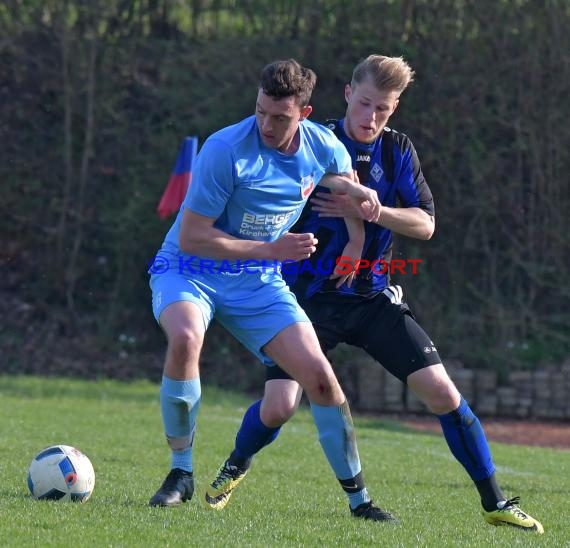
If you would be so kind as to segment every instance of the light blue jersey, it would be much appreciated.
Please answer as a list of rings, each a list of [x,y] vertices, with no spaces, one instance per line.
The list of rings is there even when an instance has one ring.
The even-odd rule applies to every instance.
[[[192,302],[200,309],[206,329],[214,317],[266,365],[273,365],[272,361],[263,351],[263,347],[281,331],[293,323],[310,321],[282,278],[278,261],[227,260],[187,255],[179,249],[179,234],[182,216],[186,209],[215,220],[214,227],[237,238],[260,241],[274,241],[287,232],[298,218],[309,196],[325,173],[351,173],[351,157],[342,144],[329,129],[305,120],[299,125],[300,145],[296,154],[286,155],[265,146],[259,135],[254,115],[239,123],[221,130],[207,139],[198,155],[193,169],[192,182],[176,219],[150,269],[154,316],[159,321],[162,313],[169,305],[181,301]]]
[[[236,272],[242,269],[242,262],[218,260],[184,254],[179,247],[179,231],[184,210],[188,209],[198,214],[215,219],[214,227],[237,238],[261,241],[274,241],[288,231],[298,218],[308,198],[325,173],[348,173],[352,171],[351,159],[345,148],[330,130],[308,120],[302,121],[299,127],[300,135],[300,146],[295,154],[287,155],[264,145],[258,132],[255,116],[251,116],[236,124],[225,128],[211,135],[205,142],[197,157],[193,170],[192,182],[176,219],[166,237],[160,252],[168,258],[170,268],[178,268],[182,265],[204,269],[204,265]],[[248,269],[256,268],[249,262]]]

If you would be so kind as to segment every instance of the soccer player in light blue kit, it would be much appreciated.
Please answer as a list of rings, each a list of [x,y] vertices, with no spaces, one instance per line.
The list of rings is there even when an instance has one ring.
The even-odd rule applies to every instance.
[[[278,264],[284,260],[297,261],[308,258],[316,249],[317,241],[311,233],[292,234],[287,231],[298,218],[314,187],[319,183],[334,191],[347,194],[373,218],[379,214],[380,206],[376,193],[345,176],[353,173],[350,156],[331,131],[307,120],[312,109],[309,102],[316,80],[315,73],[292,60],[270,63],[262,70],[255,115],[209,136],[197,157],[192,182],[178,215],[150,269],[154,315],[164,331],[168,341],[160,398],[165,433],[172,453],[171,470],[150,502],[150,506],[171,506],[190,499],[194,491],[192,449],[201,391],[198,362],[205,332],[214,317],[268,367],[278,365],[302,386],[308,397],[323,450],[337,478],[348,497],[353,516],[376,521],[392,521],[393,517],[372,503],[364,483],[348,404],[330,365],[322,351],[311,323],[282,278]]]

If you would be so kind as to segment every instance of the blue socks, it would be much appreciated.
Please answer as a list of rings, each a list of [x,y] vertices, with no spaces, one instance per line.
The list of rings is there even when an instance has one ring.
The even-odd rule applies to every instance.
[[[192,448],[196,424],[196,418],[200,404],[201,394],[201,387],[199,377],[189,380],[179,381],[163,376],[160,391],[160,402],[165,433],[172,453],[171,467],[192,472]]]
[[[250,406],[243,417],[242,424],[236,436],[235,448],[230,457],[231,462],[241,468],[245,468],[249,467],[252,457],[265,446],[273,442],[279,434],[281,427],[273,428],[265,426],[261,420],[260,413],[261,399]]]
[[[449,413],[438,416],[441,424],[444,436],[453,455],[465,469],[474,482],[486,479],[492,476],[495,470],[486,437],[479,421],[470,408],[466,401],[462,396],[459,408]]]

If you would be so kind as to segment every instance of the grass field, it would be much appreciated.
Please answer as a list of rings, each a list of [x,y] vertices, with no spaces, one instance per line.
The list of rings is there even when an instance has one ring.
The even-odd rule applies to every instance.
[[[215,513],[201,504],[204,488],[230,450],[243,412],[251,401],[235,394],[205,388],[194,449],[197,493],[191,502],[172,509],[149,508],[147,502],[169,470],[169,453],[163,436],[158,401],[158,387],[147,382],[129,384],[21,377],[0,377],[1,456],[0,461],[0,546],[124,547],[131,546],[380,546],[384,547],[449,546],[570,546],[570,451],[492,444],[499,480],[508,495],[521,495],[523,508],[542,521],[546,533],[541,536],[484,524],[476,492],[460,466],[452,458],[442,437],[409,431],[390,421],[355,418],[361,456],[369,490],[378,502],[401,519],[402,525],[370,523],[350,518],[346,499],[321,453],[309,410],[303,409],[287,424],[278,440],[258,457],[250,474],[223,512]],[[97,474],[93,497],[85,504],[36,501],[29,496],[26,481],[28,463],[41,448],[59,443],[77,446],[91,458]]]

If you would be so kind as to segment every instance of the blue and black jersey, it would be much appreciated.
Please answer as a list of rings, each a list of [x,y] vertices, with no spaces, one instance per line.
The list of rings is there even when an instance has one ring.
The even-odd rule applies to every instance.
[[[413,144],[407,136],[387,128],[375,142],[369,145],[356,142],[347,136],[343,127],[344,120],[326,122],[345,146],[351,156],[353,169],[357,170],[360,183],[376,190],[382,205],[389,207],[418,207],[434,217],[433,197],[422,172],[419,160]],[[320,218],[308,202],[300,218],[291,230],[295,232],[312,233],[320,240],[316,252],[312,255],[309,263],[298,264],[296,268],[283,268],[283,277],[296,293],[308,297],[318,292],[333,292],[349,295],[371,296],[381,291],[390,284],[389,271],[380,274],[381,268],[361,270],[350,288],[344,284],[338,289],[334,288],[337,280],[328,280],[348,240],[348,232],[343,218]],[[365,242],[362,258],[372,263],[377,260],[391,261],[392,231],[379,225],[365,222]],[[321,192],[329,192],[326,188],[320,187]]]

